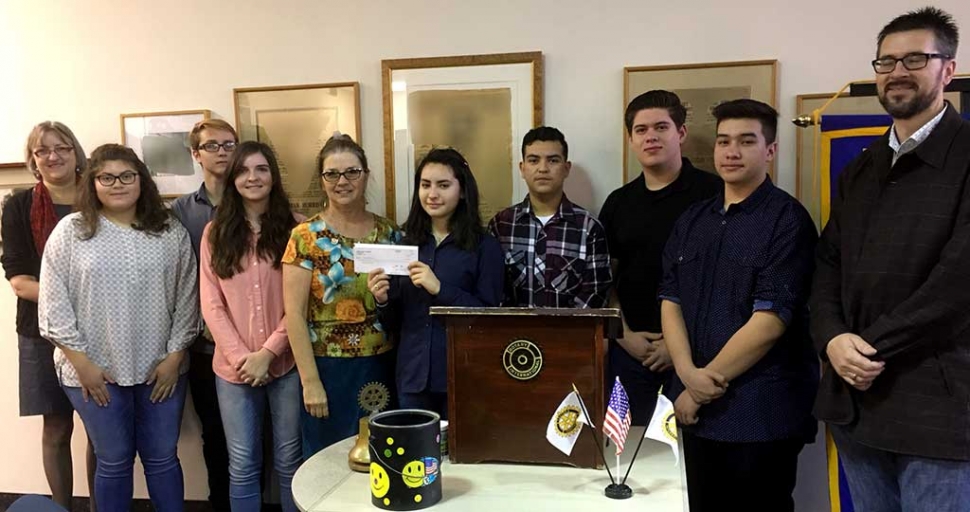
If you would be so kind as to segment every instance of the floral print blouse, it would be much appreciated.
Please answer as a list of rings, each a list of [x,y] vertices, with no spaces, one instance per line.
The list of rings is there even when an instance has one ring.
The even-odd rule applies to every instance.
[[[373,356],[387,352],[393,347],[377,317],[375,300],[367,287],[367,275],[354,273],[353,249],[354,243],[384,244],[397,244],[403,235],[391,220],[375,215],[375,226],[367,236],[361,239],[353,239],[339,234],[323,220],[319,214],[294,227],[282,260],[284,264],[297,265],[313,272],[307,314],[308,329],[314,354],[318,356],[351,358]]]

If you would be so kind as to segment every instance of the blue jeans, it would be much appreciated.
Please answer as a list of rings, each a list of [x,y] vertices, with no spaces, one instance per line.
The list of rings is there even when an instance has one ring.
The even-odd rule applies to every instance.
[[[966,510],[970,500],[970,462],[936,459],[898,454],[865,446],[854,441],[838,426],[830,426],[849,486],[855,512],[932,512]]]
[[[81,388],[63,386],[64,391],[79,414],[98,455],[95,485],[99,512],[126,512],[130,510],[133,492],[133,468],[136,452],[141,459],[151,500],[156,512],[182,512],[184,505],[184,486],[183,475],[177,453],[177,447],[187,388],[186,377],[179,378],[173,397],[158,403],[152,403],[150,399],[153,385],[120,386],[113,384],[106,384],[111,401],[104,407],[98,406],[93,400],[83,401]]]
[[[301,412],[303,404],[299,375],[295,369],[264,386],[255,388],[248,385],[231,383],[216,376],[216,386],[220,411],[222,416],[229,454],[229,495],[232,512],[259,512],[262,504],[260,480],[263,464],[263,436],[264,414],[268,403],[272,430],[275,468],[279,478],[281,504],[283,512],[296,512],[291,487],[293,477],[302,460],[301,431]]]

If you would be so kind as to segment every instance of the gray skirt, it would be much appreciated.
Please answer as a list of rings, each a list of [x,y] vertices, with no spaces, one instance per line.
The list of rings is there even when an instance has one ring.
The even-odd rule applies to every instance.
[[[73,414],[74,409],[61,387],[57,377],[54,365],[54,347],[52,343],[42,338],[18,335],[19,359],[19,378],[20,416],[31,416],[52,414],[63,415]]]

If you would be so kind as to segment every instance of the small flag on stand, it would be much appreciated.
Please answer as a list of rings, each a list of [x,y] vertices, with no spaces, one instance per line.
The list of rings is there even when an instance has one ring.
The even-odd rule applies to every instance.
[[[679,464],[678,435],[677,426],[674,408],[672,403],[663,394],[659,394],[657,400],[653,415],[645,431],[645,437],[651,439],[659,441],[669,445],[672,448],[675,459],[675,465]]]
[[[624,444],[628,434],[632,421],[629,406],[629,402],[628,397],[618,377],[617,377],[611,393],[605,418],[603,430],[605,435],[615,443],[617,456],[623,452]]]
[[[579,398],[575,392],[570,392],[553,414],[547,426],[546,439],[555,447],[566,455],[570,455],[582,429],[582,425],[589,423],[586,417],[583,413]]]

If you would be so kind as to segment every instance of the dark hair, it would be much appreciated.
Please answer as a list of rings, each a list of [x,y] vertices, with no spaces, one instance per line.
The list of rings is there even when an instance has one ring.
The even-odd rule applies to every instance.
[[[457,150],[450,148],[432,149],[421,161],[415,174],[414,191],[409,214],[403,227],[407,243],[421,245],[428,240],[432,229],[430,216],[422,207],[419,194],[423,169],[429,164],[435,163],[450,167],[460,187],[461,197],[458,204],[449,221],[450,232],[459,247],[469,251],[475,250],[484,232],[479,209],[479,193],[476,181],[465,158]]]
[[[267,210],[260,216],[261,232],[255,248],[257,256],[273,262],[274,268],[279,268],[292,229],[296,224],[287,196],[283,188],[278,162],[271,148],[262,142],[245,141],[235,149],[227,166],[226,187],[206,242],[210,244],[212,270],[219,278],[226,279],[243,270],[243,260],[250,250],[253,233],[247,220],[243,199],[235,185],[236,178],[245,171],[244,161],[253,154],[262,154],[269,165],[272,181]]]
[[[363,169],[365,170],[365,177],[369,169],[367,159],[363,148],[358,144],[348,135],[337,132],[328,139],[318,154],[316,161],[316,173],[311,182],[311,187],[315,187],[319,190],[323,190],[321,181],[322,179],[321,175],[326,158],[334,154],[347,152],[356,156],[359,160]],[[329,201],[324,191],[323,206],[325,210]]]
[[[554,127],[542,126],[531,129],[524,137],[521,148],[523,158],[525,157],[526,151],[526,147],[538,141],[559,142],[562,148],[562,155],[564,160],[568,160],[568,145],[562,132]]]
[[[885,38],[889,35],[901,32],[916,30],[931,30],[934,34],[938,52],[947,55],[951,58],[955,58],[959,42],[958,28],[952,16],[946,12],[936,7],[925,7],[920,9],[908,12],[895,18],[882,28],[878,36],[877,43],[877,55]]]
[[[75,208],[81,216],[73,221],[81,228],[78,237],[84,241],[95,236],[98,228],[100,211],[103,206],[97,195],[96,184],[96,176],[108,161],[120,161],[128,164],[137,172],[140,194],[136,204],[135,221],[131,228],[156,235],[168,230],[171,217],[170,212],[163,202],[157,187],[147,167],[130,148],[116,144],[104,144],[93,151],[78,185],[79,194]]]
[[[652,90],[641,94],[634,98],[627,106],[624,117],[626,129],[628,135],[632,134],[633,124],[636,116],[640,111],[648,109],[666,109],[673,122],[678,129],[682,127],[686,122],[687,112],[679,97],[675,93],[663,90]]]
[[[766,144],[770,144],[775,141],[777,132],[778,112],[768,104],[759,101],[748,99],[738,99],[719,104],[711,112],[716,119],[718,127],[724,120],[733,119],[753,119],[759,121]]]
[[[367,170],[369,169],[366,156],[362,147],[358,144],[347,134],[336,133],[329,138],[321,149],[317,157],[316,165],[318,177],[322,172],[325,159],[333,154],[345,152],[354,154],[360,161],[363,169]]]

